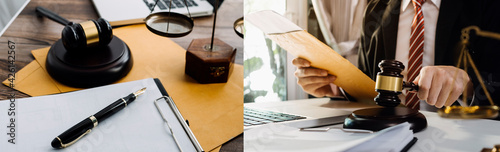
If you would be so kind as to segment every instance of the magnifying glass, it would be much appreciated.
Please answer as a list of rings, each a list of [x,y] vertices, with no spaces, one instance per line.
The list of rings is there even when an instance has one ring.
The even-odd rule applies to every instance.
[[[189,8],[186,6],[187,12],[188,10],[189,17],[185,15],[173,12],[171,12],[172,1],[169,2],[169,12],[160,12],[152,13],[158,2],[158,0],[156,0],[154,5],[151,9],[151,13],[144,20],[147,27],[150,31],[158,35],[168,37],[181,37],[191,33],[194,26],[194,23],[189,12]],[[184,0],[184,1],[186,5],[186,1]]]

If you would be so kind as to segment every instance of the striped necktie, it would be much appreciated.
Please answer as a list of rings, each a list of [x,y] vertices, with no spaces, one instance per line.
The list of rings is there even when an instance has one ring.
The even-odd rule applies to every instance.
[[[422,67],[423,49],[424,45],[424,17],[422,11],[422,6],[425,0],[412,0],[413,5],[415,10],[415,15],[412,22],[411,31],[410,42],[408,66],[408,74],[407,81],[410,82],[414,81],[417,76],[418,76],[420,71]],[[413,109],[419,109],[419,100],[416,93],[409,92],[406,97],[406,106]]]

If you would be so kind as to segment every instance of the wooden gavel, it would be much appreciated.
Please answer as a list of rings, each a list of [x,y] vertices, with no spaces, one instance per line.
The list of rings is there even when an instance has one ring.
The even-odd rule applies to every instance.
[[[405,83],[401,74],[405,66],[401,62],[394,60],[383,60],[378,64],[382,72],[377,73],[375,90],[380,94],[374,99],[376,103],[383,107],[371,107],[369,108],[356,110],[345,119],[343,127],[351,129],[363,129],[368,130],[377,131],[405,122],[410,123],[411,127],[410,127],[415,133],[421,131],[427,127],[427,122],[425,116],[417,110],[406,107],[397,107],[401,101],[397,96],[402,93],[402,90],[408,88],[411,90],[417,90],[418,86],[412,83]]]
[[[403,76],[401,73],[405,68],[403,64],[399,61],[395,60],[382,60],[378,65],[381,70],[382,71],[377,73],[375,90],[379,93],[374,100],[376,103],[378,105],[386,107],[395,107],[399,105],[401,101],[397,95],[401,94],[403,89],[409,89],[410,92],[414,90],[418,91],[418,86],[411,82],[403,82]]]

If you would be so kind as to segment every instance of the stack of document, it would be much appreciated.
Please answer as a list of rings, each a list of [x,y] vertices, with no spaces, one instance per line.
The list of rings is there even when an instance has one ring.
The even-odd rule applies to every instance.
[[[410,124],[406,122],[374,133],[351,133],[345,132],[340,129],[331,129],[325,132],[300,131],[300,129],[283,125],[271,124],[245,131],[244,143],[245,147],[244,151],[247,152],[259,151],[274,152],[281,152],[318,151],[350,151],[354,152],[361,151],[378,151],[395,152],[404,151],[415,142],[412,130],[410,130]]]

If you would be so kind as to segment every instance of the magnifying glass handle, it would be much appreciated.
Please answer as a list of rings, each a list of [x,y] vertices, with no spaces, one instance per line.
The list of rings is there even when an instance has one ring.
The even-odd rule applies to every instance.
[[[48,17],[50,19],[63,25],[67,25],[71,22],[66,19],[51,11],[43,7],[39,6],[37,6],[36,9],[36,13],[39,15]]]

